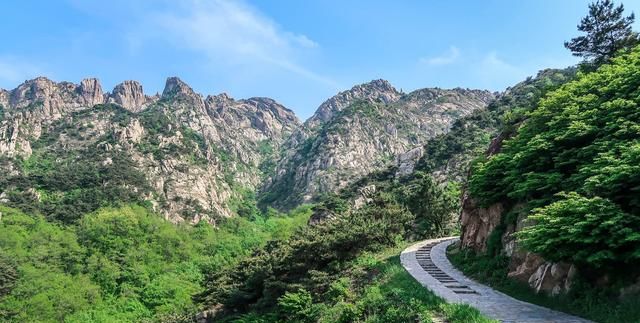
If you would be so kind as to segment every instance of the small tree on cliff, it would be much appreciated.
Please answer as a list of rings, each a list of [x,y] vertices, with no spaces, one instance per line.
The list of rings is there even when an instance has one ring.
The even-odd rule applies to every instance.
[[[631,25],[633,24],[635,17],[633,13],[625,17],[623,15],[624,7],[621,3],[617,8],[611,0],[599,0],[589,5],[589,12],[587,16],[583,18],[578,26],[578,30],[587,34],[572,39],[564,44],[566,48],[572,51],[574,56],[583,57],[587,62],[599,65],[606,62],[614,56],[619,50],[630,48],[639,43],[638,34],[632,30]]]

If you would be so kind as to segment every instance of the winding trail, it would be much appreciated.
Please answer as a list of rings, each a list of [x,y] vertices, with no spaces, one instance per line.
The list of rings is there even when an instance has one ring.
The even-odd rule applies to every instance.
[[[414,244],[403,251],[401,255],[401,262],[403,266],[416,280],[439,296],[451,303],[466,303],[478,309],[482,314],[502,322],[533,323],[549,322],[576,323],[585,323],[590,321],[564,313],[514,299],[485,285],[475,282],[453,267],[446,256],[446,247],[459,239],[447,238],[427,240]]]

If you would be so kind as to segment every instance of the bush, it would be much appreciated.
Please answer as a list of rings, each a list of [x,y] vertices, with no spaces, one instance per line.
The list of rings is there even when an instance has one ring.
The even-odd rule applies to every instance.
[[[4,255],[0,255],[0,299],[4,296],[10,293],[10,292],[15,285],[16,281],[18,278],[18,274],[15,267],[15,264],[11,261]]]
[[[288,321],[303,322],[313,322],[315,317],[313,309],[313,302],[311,294],[307,290],[301,289],[296,292],[287,292],[278,299],[278,309]]]
[[[630,264],[640,261],[640,251],[637,247],[640,243],[640,217],[628,214],[622,211],[618,205],[600,197],[586,198],[574,192],[558,195],[561,199],[547,206],[534,210],[530,219],[535,221],[535,225],[525,228],[517,234],[520,240],[526,248],[542,255],[547,259],[553,261],[566,261],[575,263],[583,267],[587,266],[598,268],[605,266],[612,266]]]

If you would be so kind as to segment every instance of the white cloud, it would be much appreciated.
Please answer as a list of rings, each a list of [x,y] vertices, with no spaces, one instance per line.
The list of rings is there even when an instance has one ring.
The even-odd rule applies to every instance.
[[[198,52],[204,55],[214,64],[222,64],[248,67],[264,65],[272,66],[320,83],[335,87],[336,82],[305,67],[296,59],[301,50],[317,48],[318,44],[304,35],[282,30],[279,25],[252,7],[242,2],[226,0],[201,1],[193,0],[180,3],[180,10],[174,10],[152,14],[144,24],[145,33],[151,30],[155,37],[169,42],[174,46]],[[134,51],[141,42],[135,39],[140,35],[127,36],[127,41]]]
[[[521,72],[519,68],[499,58],[497,52],[491,51],[484,57],[481,63],[481,68],[487,72],[496,73],[505,73],[510,74],[514,73]]]
[[[460,51],[456,46],[451,46],[448,51],[439,56],[435,57],[424,57],[419,59],[419,63],[433,66],[437,66],[448,65],[456,62],[460,55]]]
[[[34,65],[12,56],[0,56],[0,82],[9,86],[12,86],[28,79],[34,78],[42,74],[41,69]]]
[[[292,34],[290,37],[298,44],[303,47],[310,48],[315,48],[319,46],[318,43],[310,39],[306,36],[301,34],[300,35]]]
[[[529,73],[524,69],[509,63],[499,57],[496,51],[492,51],[484,56],[477,68],[477,71],[483,83],[492,88],[508,86],[524,79]]]

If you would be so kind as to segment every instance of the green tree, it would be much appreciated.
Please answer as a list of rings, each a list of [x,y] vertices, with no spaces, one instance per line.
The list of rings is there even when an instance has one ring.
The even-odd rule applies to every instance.
[[[416,217],[417,233],[426,236],[442,236],[449,233],[454,219],[455,214],[459,208],[459,190],[451,184],[448,186],[441,186],[430,176],[422,172],[417,172],[413,181],[402,187],[402,200],[407,207]]]
[[[344,265],[364,252],[381,250],[386,247],[395,245],[399,237],[406,236],[414,220],[414,216],[389,196],[380,195],[371,203],[359,209],[339,215],[335,219],[312,226],[303,227],[287,240],[272,240],[264,248],[256,250],[252,257],[244,259],[235,265],[222,270],[208,271],[205,283],[205,291],[196,298],[206,304],[224,304],[225,313],[239,313],[252,309],[259,311],[272,310],[277,304],[286,301],[293,308],[293,303],[307,301],[306,296],[299,293],[301,287],[315,297],[330,289],[331,283],[338,278]],[[297,296],[291,296],[281,299],[284,294],[298,291]]]
[[[599,0],[589,5],[589,14],[583,18],[578,26],[578,30],[587,34],[572,39],[564,44],[567,49],[571,50],[574,56],[582,57],[586,60],[598,65],[608,61],[621,49],[629,49],[639,42],[638,34],[632,30],[631,26],[635,18],[633,13],[625,17],[623,15],[624,7],[621,3],[617,8],[611,0]]]
[[[18,275],[14,264],[9,261],[4,255],[0,255],[0,298],[1,298],[9,293],[15,284],[16,280],[18,279]]]

